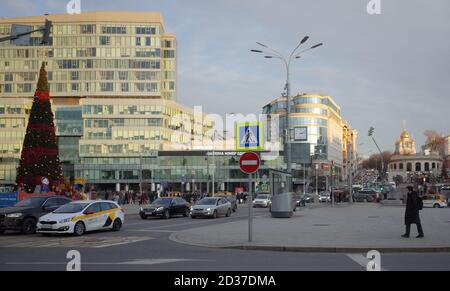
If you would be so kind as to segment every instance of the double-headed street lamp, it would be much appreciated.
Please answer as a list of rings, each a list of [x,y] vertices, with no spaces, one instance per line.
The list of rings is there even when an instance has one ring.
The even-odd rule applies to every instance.
[[[251,52],[258,53],[265,53],[264,58],[269,59],[279,59],[283,61],[285,65],[287,77],[286,78],[286,92],[287,98],[285,130],[284,129],[285,138],[285,142],[287,146],[286,160],[287,168],[287,172],[291,174],[292,173],[291,148],[291,138],[289,133],[290,125],[289,119],[290,117],[291,109],[290,98],[291,100],[290,91],[290,65],[293,60],[301,58],[301,54],[307,51],[318,47],[324,45],[321,43],[319,43],[310,47],[299,52],[298,51],[301,45],[305,43],[309,38],[309,36],[305,36],[291,53],[288,58],[284,57],[282,54],[266,45],[259,42],[255,42],[263,49],[252,49]]]

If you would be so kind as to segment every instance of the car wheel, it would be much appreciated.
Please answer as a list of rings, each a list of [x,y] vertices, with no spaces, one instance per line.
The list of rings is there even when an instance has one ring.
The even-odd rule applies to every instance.
[[[120,230],[122,226],[122,222],[120,218],[116,218],[114,221],[112,228],[113,231],[120,231]]]
[[[227,214],[226,212],[226,217],[230,217],[231,215],[231,209],[228,209]]]
[[[433,208],[440,208],[440,205],[438,204],[434,204]]]
[[[195,215],[191,215],[191,218],[194,219],[197,217]]]
[[[186,207],[184,214],[183,215],[184,217],[188,217],[190,213],[189,209],[187,208]]]
[[[212,218],[214,218],[214,219],[218,217],[217,210],[214,210]]]
[[[164,212],[163,217],[165,219],[169,219],[170,218],[170,214],[168,209],[167,208]]]
[[[77,236],[82,236],[85,232],[86,231],[85,224],[82,222],[80,221],[76,223],[74,229],[74,234]]]
[[[0,229],[0,234],[2,234],[6,231],[4,229]]]
[[[22,226],[21,231],[24,234],[34,234],[36,231],[36,223],[35,219],[31,218],[26,218],[28,219],[25,219]]]
[[[144,214],[140,214],[141,219],[146,220],[147,219],[147,215]]]

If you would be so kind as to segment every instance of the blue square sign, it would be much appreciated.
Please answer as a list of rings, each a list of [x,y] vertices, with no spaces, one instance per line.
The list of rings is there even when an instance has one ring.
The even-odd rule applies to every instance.
[[[259,122],[243,122],[241,123],[237,123],[236,128],[236,148],[238,151],[255,150],[262,150],[262,124]]]

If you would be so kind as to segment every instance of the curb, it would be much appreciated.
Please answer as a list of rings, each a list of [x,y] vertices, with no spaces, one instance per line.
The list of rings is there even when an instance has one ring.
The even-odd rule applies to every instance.
[[[236,246],[220,247],[218,248],[232,249],[249,250],[268,251],[291,252],[314,253],[366,253],[372,250],[376,250],[382,253],[431,253],[450,252],[450,247],[433,247],[425,248],[427,247],[419,248],[388,248],[384,247],[380,248],[372,247],[374,248],[366,247],[361,248],[341,247],[300,247],[278,246],[249,246],[243,245],[241,246]]]
[[[169,237],[170,241],[177,243],[191,246],[207,248],[226,249],[246,250],[263,251],[289,252],[312,253],[366,253],[372,250],[376,250],[382,253],[446,253],[450,252],[450,247],[408,247],[400,248],[402,247],[395,248],[383,247],[379,248],[375,247],[310,247],[284,246],[272,246],[250,245],[210,245],[188,242],[178,239],[177,233],[172,233]]]

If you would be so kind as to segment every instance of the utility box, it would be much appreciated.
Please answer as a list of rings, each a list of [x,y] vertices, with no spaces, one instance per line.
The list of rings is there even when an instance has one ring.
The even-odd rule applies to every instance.
[[[275,170],[270,170],[269,173],[270,184],[272,197],[272,201],[270,210],[272,218],[291,218],[296,207],[292,192],[292,175],[286,172]]]

